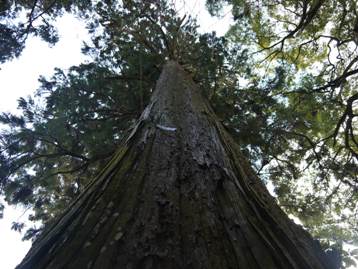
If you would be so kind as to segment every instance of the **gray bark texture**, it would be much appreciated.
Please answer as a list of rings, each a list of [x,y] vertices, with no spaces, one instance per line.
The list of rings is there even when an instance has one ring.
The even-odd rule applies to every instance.
[[[111,269],[115,268],[132,269],[172,269],[176,268],[201,269],[332,269],[320,246],[308,233],[289,219],[276,203],[240,152],[239,148],[221,124],[189,75],[176,62],[167,62],[158,81],[150,103],[142,114],[135,127],[104,170],[89,184],[84,192],[72,203],[64,214],[50,225],[35,242],[27,255],[16,269],[75,269],[82,268]]]

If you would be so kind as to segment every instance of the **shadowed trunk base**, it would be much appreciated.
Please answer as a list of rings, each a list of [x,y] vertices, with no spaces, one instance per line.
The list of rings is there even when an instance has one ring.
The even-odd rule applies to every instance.
[[[294,223],[282,212],[240,152],[238,147],[219,122],[209,105],[201,96],[198,88],[178,64],[169,61],[164,68],[150,102],[130,135],[107,166],[58,220],[41,235],[17,269],[95,268],[100,269],[124,268],[129,269],[169,269],[173,268],[212,269],[292,269],[326,269],[331,268],[319,244],[305,231]]]

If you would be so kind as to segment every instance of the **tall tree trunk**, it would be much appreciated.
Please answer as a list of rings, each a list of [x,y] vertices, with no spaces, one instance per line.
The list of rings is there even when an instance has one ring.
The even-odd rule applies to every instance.
[[[290,220],[277,205],[221,124],[208,104],[202,97],[198,88],[177,63],[169,62],[165,66],[149,104],[130,135],[107,166],[58,220],[41,235],[17,269],[97,268],[102,269],[116,268],[161,269],[181,268],[206,269],[228,268],[257,269],[288,269],[292,268],[309,269],[331,268],[319,244],[311,238],[309,234]]]

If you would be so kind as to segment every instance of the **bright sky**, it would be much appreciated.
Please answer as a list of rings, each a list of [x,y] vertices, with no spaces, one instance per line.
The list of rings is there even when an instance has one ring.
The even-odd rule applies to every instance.
[[[71,16],[67,15],[58,20],[57,24],[59,29],[60,41],[52,48],[37,38],[30,38],[27,43],[25,49],[19,58],[1,65],[0,66],[0,112],[16,112],[17,106],[17,99],[31,94],[39,87],[38,78],[41,75],[50,77],[55,67],[65,69],[85,61],[85,57],[81,54],[81,50],[82,41],[88,38],[83,24]],[[28,241],[25,242],[21,241],[22,235],[10,229],[12,221],[20,220],[25,221],[29,212],[24,213],[24,209],[7,206],[4,212],[4,218],[0,220],[0,269],[14,269],[16,265],[20,262],[27,252],[31,245]],[[199,25],[201,25],[201,30],[207,32],[216,31],[218,35],[223,35],[227,30],[232,20],[230,10],[224,10],[222,19],[212,18],[205,9],[205,0],[188,1],[178,0],[176,3],[182,14],[187,13],[193,16],[197,15]]]
[[[82,42],[86,37],[86,31],[83,25],[71,16],[65,16],[58,20],[60,38],[60,42],[55,46],[51,48],[48,45],[37,38],[30,38],[20,58],[14,60],[6,63],[0,66],[0,83],[1,87],[0,96],[0,111],[3,112],[7,111],[16,112],[18,98],[32,94],[39,87],[38,78],[40,75],[51,76],[55,67],[59,67],[65,69],[83,62],[85,59],[81,52],[81,46]],[[11,207],[7,206],[4,212],[4,218],[0,220],[0,269],[12,269],[20,262],[27,252],[31,245],[29,241],[20,241],[23,235],[10,229],[12,222],[17,220],[26,221],[29,211],[24,214],[24,209]]]

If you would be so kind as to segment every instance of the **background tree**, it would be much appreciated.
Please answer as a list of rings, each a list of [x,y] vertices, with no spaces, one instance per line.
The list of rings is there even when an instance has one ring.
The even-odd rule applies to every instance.
[[[328,245],[340,245],[344,242],[352,243],[357,241],[357,157],[357,103],[358,93],[356,88],[357,60],[356,28],[357,20],[357,1],[303,1],[206,1],[211,13],[219,15],[224,4],[231,4],[235,22],[226,37],[232,42],[241,44],[250,56],[252,71],[255,75],[248,76],[248,85],[255,85],[255,81],[281,74],[280,87],[275,87],[267,90],[266,94],[278,100],[283,106],[275,111],[271,124],[275,125],[281,122],[278,118],[284,119],[285,123],[275,135],[274,139],[266,140],[263,145],[271,144],[278,145],[273,147],[257,146],[261,162],[258,169],[264,173],[268,171],[281,204],[286,211],[298,216],[304,224],[318,237],[325,238]],[[351,260],[347,258],[345,263],[350,264]],[[347,231],[342,226],[350,227]],[[342,241],[336,240],[339,236]]]

